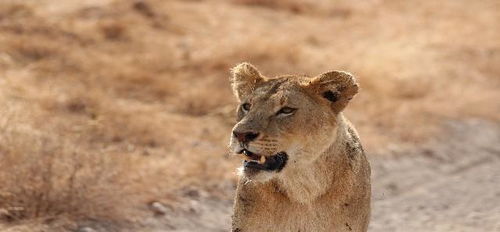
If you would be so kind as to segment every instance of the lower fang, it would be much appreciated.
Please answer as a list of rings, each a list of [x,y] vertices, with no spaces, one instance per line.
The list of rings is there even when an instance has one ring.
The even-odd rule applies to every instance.
[[[261,156],[259,162],[259,164],[264,164],[266,161],[266,157],[265,156]]]

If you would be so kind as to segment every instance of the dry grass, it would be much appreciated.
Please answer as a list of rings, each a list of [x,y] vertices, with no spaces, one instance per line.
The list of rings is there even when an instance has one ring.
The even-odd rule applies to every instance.
[[[233,122],[231,115],[235,103],[228,85],[228,69],[239,61],[251,61],[269,76],[287,73],[314,74],[330,69],[345,69],[359,77],[362,90],[346,113],[358,128],[368,151],[421,142],[439,132],[441,122],[451,119],[473,117],[500,121],[500,107],[497,102],[500,96],[500,50],[498,24],[500,17],[496,0],[462,3],[453,1],[306,1],[220,0],[190,1],[52,1],[22,1],[11,0],[0,3],[0,101],[3,107],[1,116],[0,165],[0,209],[7,224],[39,218],[66,218],[78,221],[94,218],[107,221],[126,221],[136,214],[130,212],[151,200],[173,195],[190,185],[216,192],[221,184],[234,181],[233,171],[238,161],[225,156],[228,135]],[[115,203],[112,194],[121,196]]]
[[[8,106],[4,106],[0,123],[0,132],[2,136],[0,143],[0,179],[2,185],[0,192],[0,221],[15,225],[19,222],[50,224],[53,229],[72,228],[71,222],[85,220],[95,220],[119,223],[124,223],[126,217],[132,214],[132,209],[119,207],[127,204],[128,200],[140,198],[133,196],[127,185],[130,180],[130,172],[134,172],[139,165],[130,157],[124,157],[108,153],[97,153],[88,149],[83,149],[79,143],[82,139],[69,138],[53,132],[49,126],[35,127],[32,122],[28,122],[35,112],[28,116],[24,115],[27,111],[11,110]],[[123,197],[115,197],[118,192]]]

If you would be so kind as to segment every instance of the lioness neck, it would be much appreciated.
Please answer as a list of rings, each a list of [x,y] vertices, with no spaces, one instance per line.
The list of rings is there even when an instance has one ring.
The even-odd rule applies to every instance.
[[[321,152],[316,160],[308,165],[295,167],[292,169],[285,169],[276,181],[278,186],[288,197],[291,201],[295,201],[301,203],[310,203],[330,190],[341,189],[345,191],[349,181],[349,176],[347,176],[349,165],[349,160],[345,154],[346,148],[346,142],[350,134],[350,124],[341,113],[337,118],[337,130],[336,137],[327,149]]]

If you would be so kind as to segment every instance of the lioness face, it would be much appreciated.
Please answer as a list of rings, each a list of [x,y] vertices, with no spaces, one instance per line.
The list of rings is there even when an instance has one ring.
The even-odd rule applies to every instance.
[[[251,180],[264,181],[268,180],[279,174],[284,169],[293,169],[313,161],[333,143],[336,137],[336,116],[354,94],[350,94],[353,87],[357,93],[357,87],[352,76],[341,72],[332,72],[314,78],[294,76],[286,76],[270,79],[263,77],[251,64],[243,63],[233,69],[233,89],[240,102],[237,112],[237,123],[233,129],[230,141],[230,149],[236,154],[241,154],[244,160],[241,173]],[[346,77],[349,81],[347,88],[343,82]]]

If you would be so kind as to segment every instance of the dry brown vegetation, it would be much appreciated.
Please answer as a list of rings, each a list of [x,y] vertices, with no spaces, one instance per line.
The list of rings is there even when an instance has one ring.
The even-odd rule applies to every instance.
[[[362,90],[346,113],[357,127],[369,151],[419,142],[439,131],[440,121],[456,118],[478,117],[499,121],[500,117],[500,42],[500,5],[496,0],[474,1],[295,1],[235,0],[173,1],[149,0],[25,1],[7,0],[0,3],[0,181],[0,219],[7,227],[22,221],[48,219],[128,221],[139,207],[155,198],[168,203],[183,200],[176,193],[192,185],[216,193],[219,186],[234,182],[233,171],[238,161],[226,155],[227,137],[233,122],[232,109],[236,106],[228,84],[228,69],[240,61],[251,61],[269,76],[290,73],[314,75],[330,69],[348,70],[358,77]]]

